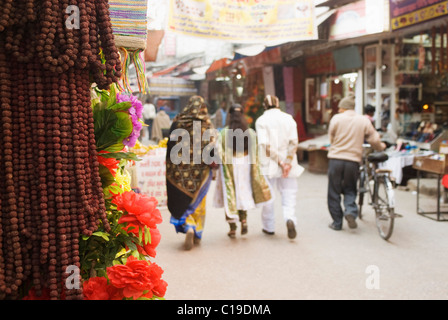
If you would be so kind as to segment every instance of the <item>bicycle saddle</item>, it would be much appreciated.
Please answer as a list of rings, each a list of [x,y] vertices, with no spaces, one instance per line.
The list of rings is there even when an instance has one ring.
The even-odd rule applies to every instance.
[[[386,153],[382,152],[376,152],[368,155],[368,158],[367,158],[369,162],[377,163],[386,161],[388,160],[388,156]]]

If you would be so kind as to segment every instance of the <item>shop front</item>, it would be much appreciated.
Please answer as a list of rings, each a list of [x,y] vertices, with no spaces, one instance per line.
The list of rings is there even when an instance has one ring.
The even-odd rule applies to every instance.
[[[448,127],[448,61],[447,38],[448,26],[437,27],[433,26],[429,29],[398,38],[395,45],[395,96],[396,110],[395,115],[396,123],[395,127],[398,135],[407,142],[415,144],[420,148],[437,151],[439,143],[448,138],[444,132]]]
[[[420,163],[423,156],[430,158],[439,157],[440,145],[448,139],[448,58],[447,39],[448,27],[446,23],[448,12],[448,1],[421,2],[409,1],[394,2],[390,1],[390,22],[391,30],[383,40],[366,46],[364,50],[365,102],[376,106],[375,123],[385,139],[397,143],[396,149],[389,152],[389,160],[382,166],[391,170],[398,184],[405,185],[410,178],[415,178],[417,174],[415,162]]]

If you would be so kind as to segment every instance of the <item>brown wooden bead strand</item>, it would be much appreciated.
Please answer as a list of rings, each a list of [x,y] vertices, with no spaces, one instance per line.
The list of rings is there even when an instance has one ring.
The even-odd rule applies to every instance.
[[[107,88],[121,76],[120,58],[114,42],[108,9],[108,2],[104,0],[3,0],[0,9],[0,141],[2,145],[0,151],[0,188],[5,191],[0,194],[0,299],[18,299],[22,288],[33,287],[37,295],[41,295],[44,289],[49,290],[50,299],[61,299],[63,292],[67,299],[83,299],[82,290],[67,290],[64,285],[67,278],[66,270],[71,264],[80,267],[79,239],[82,234],[91,235],[102,223],[106,231],[111,229],[107,219],[97,156],[90,92],[92,79],[102,90]],[[81,25],[79,30],[66,28],[65,21],[68,16],[65,11],[68,5],[78,5],[81,15]],[[101,63],[100,49],[107,63]]]

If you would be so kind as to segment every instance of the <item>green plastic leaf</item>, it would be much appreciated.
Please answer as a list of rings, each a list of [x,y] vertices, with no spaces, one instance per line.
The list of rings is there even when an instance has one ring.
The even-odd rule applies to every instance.
[[[99,231],[95,232],[92,235],[100,237],[107,241],[109,241],[109,237],[108,237],[109,235],[107,233]]]
[[[151,237],[150,230],[147,226],[143,227],[145,228],[145,235],[144,244],[152,243],[151,242]]]
[[[100,164],[99,167],[99,172],[101,179],[103,189],[109,186],[115,182],[115,179],[112,174],[108,168]]]
[[[137,251],[137,248],[134,242],[128,238],[128,239],[125,240],[125,243],[131,251]]]
[[[108,185],[108,191],[109,189],[110,193],[112,193],[116,194],[122,192],[122,188],[121,190],[120,186],[116,185]],[[107,187],[105,185],[104,187],[104,182],[102,180],[103,184],[103,188]]]
[[[119,111],[127,111],[132,105],[133,104],[129,101],[123,101],[125,102],[117,103],[107,107],[108,110]]]
[[[118,142],[116,143],[107,145],[104,149],[101,150],[112,152],[117,152],[123,149],[124,148],[124,144],[122,142]]]
[[[139,228],[139,233],[138,237],[140,244],[142,242],[143,234],[142,228]]]
[[[129,152],[111,152],[109,153],[101,153],[100,155],[104,158],[113,158],[118,160],[122,160],[122,159],[126,160],[141,161],[141,160],[135,153]]]
[[[115,84],[112,84],[110,87],[110,92],[107,107],[109,107],[115,104],[116,104],[116,89]]]
[[[116,259],[126,254],[126,250],[123,248],[122,250],[118,252],[115,256]]]
[[[133,129],[132,121],[130,118],[129,114],[124,112],[115,112],[116,120],[115,124],[112,126],[111,130],[117,138],[122,140],[127,137],[132,133]]]

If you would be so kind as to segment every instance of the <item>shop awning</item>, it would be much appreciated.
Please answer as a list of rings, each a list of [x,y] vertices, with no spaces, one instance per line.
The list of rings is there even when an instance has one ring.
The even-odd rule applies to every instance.
[[[316,7],[329,7],[332,9],[340,7],[345,5],[351,3],[359,1],[360,0],[328,0],[316,5]]]
[[[158,77],[166,75],[168,75],[177,68],[180,64],[175,64],[177,65],[174,65],[165,69],[158,71],[154,73],[153,73],[152,77]]]
[[[166,76],[168,75],[175,76],[191,74],[193,73],[192,69],[203,65],[203,63],[204,57],[200,56],[200,57],[195,56],[197,57],[192,57],[187,60],[173,65],[167,68],[163,69],[153,73],[152,77],[157,77]]]
[[[206,72],[207,73],[211,73],[218,70],[222,69],[232,64],[233,63],[232,60],[231,60],[227,58],[221,58],[223,59],[216,60],[213,62],[212,63]]]

